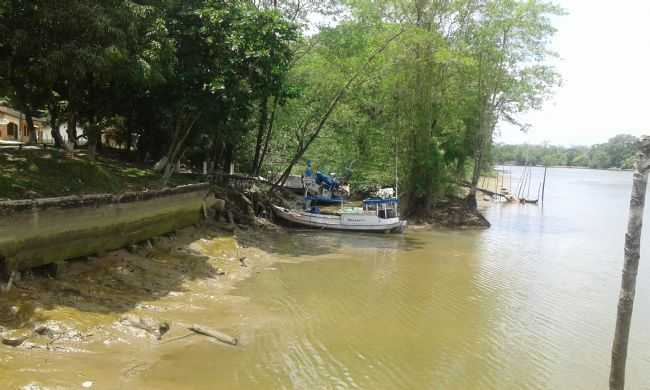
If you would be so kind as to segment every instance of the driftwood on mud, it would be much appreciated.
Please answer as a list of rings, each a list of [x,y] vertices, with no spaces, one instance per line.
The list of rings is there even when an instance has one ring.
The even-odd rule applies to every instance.
[[[238,339],[223,333],[203,326],[194,324],[188,329],[198,334],[210,337],[227,344],[235,346],[238,344]]]

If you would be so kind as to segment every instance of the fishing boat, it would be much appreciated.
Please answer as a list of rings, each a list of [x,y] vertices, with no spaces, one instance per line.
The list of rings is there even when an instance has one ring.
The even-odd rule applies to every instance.
[[[315,228],[350,231],[381,232],[402,232],[408,222],[400,220],[398,207],[399,203],[399,198],[370,198],[365,200],[361,208],[342,208],[338,213],[321,213],[319,207],[313,207],[305,211],[291,210],[274,205],[275,215],[287,221],[298,225]]]

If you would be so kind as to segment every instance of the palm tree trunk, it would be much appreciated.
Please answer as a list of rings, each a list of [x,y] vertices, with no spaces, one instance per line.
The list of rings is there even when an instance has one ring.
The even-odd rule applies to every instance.
[[[644,136],[640,139],[639,152],[635,166],[630,204],[628,226],[625,238],[624,263],[623,267],[621,288],[619,296],[616,325],[612,351],[610,377],[610,390],[623,390],[625,385],[625,370],[629,336],[635,293],[636,279],[640,255],[640,244],[648,176],[650,169],[650,137]]]

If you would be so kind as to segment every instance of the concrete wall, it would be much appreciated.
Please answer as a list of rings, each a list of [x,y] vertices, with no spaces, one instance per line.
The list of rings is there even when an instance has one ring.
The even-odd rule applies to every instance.
[[[166,190],[156,194],[149,193],[130,193],[128,197],[108,195],[85,197],[70,197],[66,198],[0,202],[0,258],[3,264],[3,272],[27,269],[83,256],[91,255],[117,249],[200,222],[203,214],[202,208],[212,206],[217,200],[208,191],[208,185],[194,185],[175,190]]]

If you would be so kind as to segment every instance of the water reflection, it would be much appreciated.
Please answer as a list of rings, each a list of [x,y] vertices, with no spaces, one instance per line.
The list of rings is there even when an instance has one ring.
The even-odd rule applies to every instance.
[[[240,238],[240,243],[245,246],[252,246],[260,248],[267,252],[286,257],[315,256],[336,253],[342,249],[348,248],[408,251],[423,247],[425,241],[410,235],[367,233],[356,233],[352,234],[341,232],[310,229],[293,229],[288,232],[277,233],[273,232],[260,236],[249,236]]]

